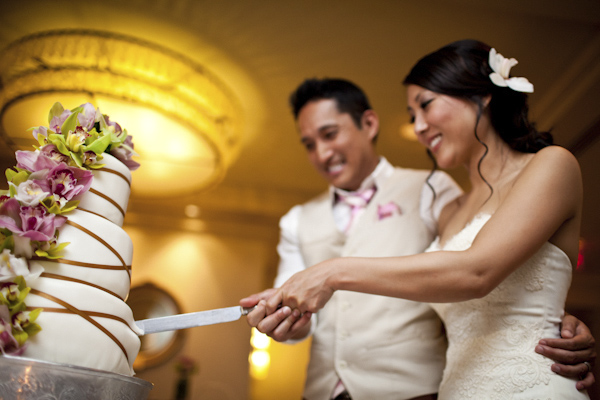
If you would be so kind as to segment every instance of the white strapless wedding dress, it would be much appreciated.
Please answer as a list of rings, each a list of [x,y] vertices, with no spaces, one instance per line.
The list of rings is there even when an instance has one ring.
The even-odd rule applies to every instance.
[[[571,279],[571,262],[561,249],[548,242],[536,254],[485,297],[462,302],[443,304],[431,304],[444,322],[449,342],[446,365],[439,393],[439,400],[525,399],[529,400],[570,399],[589,399],[588,394],[576,390],[574,381],[553,373],[550,368],[553,361],[536,353],[534,349],[540,339],[558,337],[564,304]],[[438,237],[426,251],[450,250],[457,251],[468,249],[479,231],[490,217],[487,213],[477,216],[460,232],[452,238],[441,249]]]

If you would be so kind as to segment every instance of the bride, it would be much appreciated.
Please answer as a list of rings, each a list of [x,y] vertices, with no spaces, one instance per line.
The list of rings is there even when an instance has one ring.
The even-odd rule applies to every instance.
[[[538,132],[528,118],[527,92],[533,92],[533,86],[524,78],[510,78],[509,70],[517,61],[503,57],[487,45],[477,41],[467,40],[450,44],[422,58],[405,79],[409,111],[419,140],[440,168],[467,168],[471,189],[445,208],[440,219],[440,235],[424,254],[392,258],[337,258],[320,263],[293,276],[267,302],[267,313],[273,313],[280,304],[306,312],[318,312],[338,289],[397,297],[431,303],[444,321],[449,341],[446,367],[439,394],[439,399],[551,399],[589,399],[587,393],[576,389],[575,381],[552,373],[550,369],[552,361],[533,351],[541,337],[559,337],[559,327],[570,282],[572,266],[576,264],[582,208],[582,179],[576,158],[565,149],[552,145],[551,134]]]

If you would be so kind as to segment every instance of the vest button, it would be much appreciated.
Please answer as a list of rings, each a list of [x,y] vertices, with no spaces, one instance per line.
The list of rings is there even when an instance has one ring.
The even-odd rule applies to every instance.
[[[348,363],[344,360],[340,360],[338,364],[339,368],[344,369],[346,369],[348,367]]]

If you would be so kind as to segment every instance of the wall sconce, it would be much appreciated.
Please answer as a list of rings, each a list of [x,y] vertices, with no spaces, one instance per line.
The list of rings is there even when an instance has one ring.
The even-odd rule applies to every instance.
[[[24,37],[12,43],[0,52],[0,134],[12,150],[29,149],[35,142],[28,128],[47,124],[47,110],[58,100],[66,108],[74,108],[85,102],[90,102],[119,123],[133,136],[136,152],[141,155],[136,159],[142,166],[135,174],[132,190],[135,195],[156,196],[170,196],[193,192],[216,184],[222,179],[228,167],[240,151],[240,107],[234,95],[220,79],[205,68],[182,55],[160,46],[135,38],[114,33],[91,30],[57,30],[38,33]]]
[[[414,124],[412,123],[404,123],[400,126],[399,131],[400,138],[410,141],[414,142],[417,141],[417,137],[414,131]]]

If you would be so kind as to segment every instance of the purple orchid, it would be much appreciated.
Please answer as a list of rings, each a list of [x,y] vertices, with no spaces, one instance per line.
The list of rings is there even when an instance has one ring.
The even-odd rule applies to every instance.
[[[10,313],[8,306],[4,305],[0,305],[0,348],[3,354],[13,355],[17,356],[23,353],[26,347],[19,347],[18,343],[12,334],[12,327]]]
[[[132,159],[132,156],[137,155],[134,150],[134,146],[133,141],[131,136],[127,136],[125,140],[121,146],[111,149],[110,153],[128,167],[132,171],[136,170],[141,165]]]
[[[31,245],[31,241],[47,241],[52,240],[57,229],[63,225],[68,220],[64,217],[48,213],[44,207],[40,205],[33,207],[20,205],[17,199],[13,198],[3,202],[0,208],[0,228],[8,228],[13,234],[15,246],[14,252],[16,256],[23,256],[30,258],[33,254],[34,250]]]
[[[69,109],[62,111],[59,115],[55,115],[50,121],[48,127],[42,126],[37,127],[33,131],[33,137],[37,140],[39,134],[45,137],[49,136],[48,135],[48,131],[59,134],[63,132],[61,132],[61,128],[63,124],[66,120],[72,113]]]
[[[34,128],[32,133],[34,138],[37,140],[40,135],[47,137],[48,135],[48,128],[44,126],[40,126],[36,128]]]
[[[80,125],[87,131],[91,131],[94,127],[97,120],[97,111],[95,107],[90,103],[86,103],[81,105],[82,111],[77,115],[77,119]]]
[[[60,163],[45,173],[40,171],[31,175],[31,179],[43,190],[52,194],[58,196],[59,200],[63,200],[70,201],[75,197],[86,192],[92,184],[93,174],[91,171],[69,166],[64,163]]]
[[[68,156],[61,153],[54,144],[48,144],[43,146],[39,149],[40,153],[48,157],[52,160],[58,163],[63,162],[67,164],[69,160]]]
[[[59,164],[53,157],[53,149],[48,148],[44,151],[17,151],[16,153],[17,167],[31,172],[35,172],[52,169]]]
[[[72,113],[72,111],[67,109],[66,109],[59,115],[53,117],[50,121],[49,125],[49,129],[56,133],[62,133],[61,128],[63,124]]]
[[[114,133],[118,136],[120,136],[122,132],[123,132],[121,127],[118,123],[111,121],[109,116],[107,115],[103,115],[104,120],[106,124],[108,127],[112,127],[114,129]]]

